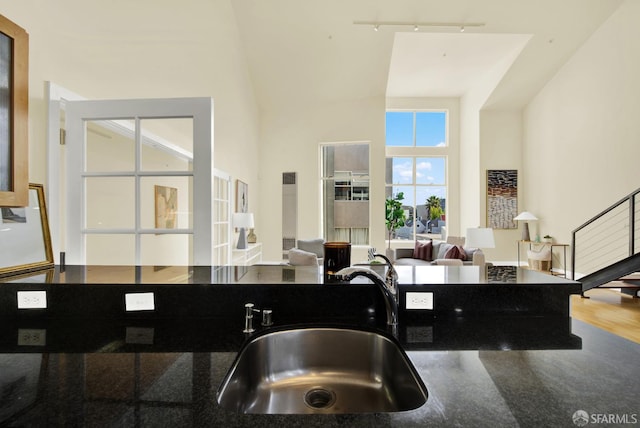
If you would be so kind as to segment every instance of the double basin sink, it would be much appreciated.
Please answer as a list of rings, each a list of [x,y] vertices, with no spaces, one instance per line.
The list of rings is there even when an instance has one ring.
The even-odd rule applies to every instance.
[[[399,344],[393,337],[376,331],[334,327],[308,327],[264,332],[253,337],[243,346],[217,393],[218,404],[223,408],[241,413],[258,414],[321,414],[395,412],[416,409],[426,402],[428,395],[427,390],[412,364]]]

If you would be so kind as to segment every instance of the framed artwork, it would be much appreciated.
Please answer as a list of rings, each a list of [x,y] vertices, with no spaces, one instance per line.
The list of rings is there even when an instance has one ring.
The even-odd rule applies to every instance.
[[[0,229],[3,235],[0,244],[0,276],[11,275],[45,269],[53,267],[54,263],[50,232],[44,195],[43,184],[29,184],[28,206],[23,208],[16,208],[4,207],[0,208]]]
[[[26,31],[0,14],[0,206],[7,207],[26,207],[29,203],[28,162],[28,35]]]
[[[487,170],[487,227],[495,229],[516,229],[518,224],[513,220],[517,215],[517,208],[518,176],[517,170]]]
[[[248,213],[248,184],[245,183],[239,180],[236,180],[236,208],[235,212]]]
[[[155,228],[162,229],[175,229],[177,226],[177,220],[178,198],[177,199],[178,188],[156,185],[154,186],[155,202]]]

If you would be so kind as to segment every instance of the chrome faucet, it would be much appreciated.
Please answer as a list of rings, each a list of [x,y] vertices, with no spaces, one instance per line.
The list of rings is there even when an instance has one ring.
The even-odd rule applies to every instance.
[[[384,298],[387,318],[387,325],[393,328],[397,327],[398,319],[398,309],[399,305],[398,300],[399,296],[398,281],[398,276],[390,261],[386,256],[379,254],[375,254],[374,257],[383,257],[387,262],[389,267],[386,276],[386,280],[382,278],[379,274],[369,268],[363,267],[348,267],[341,270],[336,273],[336,279],[343,281],[350,281],[358,276],[362,276],[366,277],[376,284],[382,293]]]
[[[262,321],[261,325],[266,327],[273,325],[272,314],[272,309],[265,309],[261,311],[259,309],[255,309],[253,303],[247,303],[244,305],[245,309],[245,325],[243,333],[252,333],[256,330],[253,326],[253,312],[262,313]]]

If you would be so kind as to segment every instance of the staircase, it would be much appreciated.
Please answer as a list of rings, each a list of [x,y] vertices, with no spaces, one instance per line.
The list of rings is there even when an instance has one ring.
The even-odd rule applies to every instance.
[[[582,285],[582,293],[596,287],[607,288],[620,288],[622,292],[638,297],[640,289],[640,188],[603,211],[580,226],[572,232],[572,279],[580,281]]]

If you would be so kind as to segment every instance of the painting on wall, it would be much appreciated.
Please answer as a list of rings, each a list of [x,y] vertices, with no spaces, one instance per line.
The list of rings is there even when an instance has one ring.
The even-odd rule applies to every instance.
[[[513,220],[517,215],[517,187],[518,177],[517,170],[487,170],[487,227],[495,229],[516,229],[518,224]]]
[[[239,180],[236,180],[236,212],[243,213],[248,213],[248,184],[245,183]]]
[[[177,194],[177,188],[155,185],[155,227],[161,229],[175,229],[177,226],[177,208],[178,203]]]

